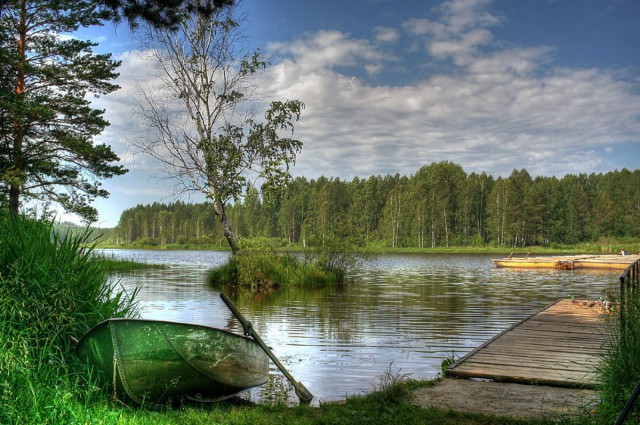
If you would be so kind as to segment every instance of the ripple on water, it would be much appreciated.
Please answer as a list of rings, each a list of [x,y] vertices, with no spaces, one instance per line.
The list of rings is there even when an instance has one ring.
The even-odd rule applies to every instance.
[[[394,371],[420,379],[433,378],[441,371],[441,361],[450,356],[460,357],[507,328],[556,300],[571,295],[577,298],[598,298],[607,285],[616,283],[618,274],[543,270],[535,271],[492,269],[490,257],[485,255],[388,255],[366,263],[362,270],[353,275],[350,283],[326,288],[304,288],[282,289],[268,297],[252,300],[244,296],[235,303],[294,376],[321,400],[334,400],[369,391],[390,365]],[[241,329],[219,297],[219,292],[206,284],[207,268],[225,262],[229,253],[206,251],[114,251],[113,255],[169,265],[168,269],[139,271],[113,276],[129,291],[140,287],[138,297],[143,317],[203,324],[242,333]],[[251,395],[259,398],[260,390],[252,390]],[[279,373],[272,364],[272,374]]]

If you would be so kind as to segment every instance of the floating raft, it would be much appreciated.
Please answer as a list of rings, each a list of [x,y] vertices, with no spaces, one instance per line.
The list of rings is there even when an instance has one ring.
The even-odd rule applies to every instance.
[[[587,269],[600,269],[623,270],[627,268],[632,263],[640,259],[640,255],[574,255],[572,256],[512,257],[497,259],[492,259],[492,266],[495,268],[552,268],[564,270]]]
[[[446,377],[474,378],[489,379],[494,381],[569,387],[580,387],[590,388],[598,386],[596,369],[606,352],[606,334],[602,317],[605,311],[601,304],[591,301],[561,300],[503,332],[456,362],[446,370]]]

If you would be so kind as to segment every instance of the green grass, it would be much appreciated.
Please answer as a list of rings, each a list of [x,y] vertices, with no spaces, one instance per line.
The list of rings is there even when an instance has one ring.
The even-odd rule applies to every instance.
[[[262,425],[297,424],[304,425],[351,425],[374,424],[402,425],[415,424],[454,425],[531,425],[558,424],[554,421],[541,419],[516,419],[458,412],[438,408],[424,409],[412,405],[405,400],[401,400],[391,403],[380,403],[376,396],[350,397],[342,404],[325,404],[318,408],[305,406],[287,407],[277,404],[252,407],[240,406],[224,403],[212,406],[189,406],[178,409],[159,411],[134,411],[124,412],[119,423],[148,425],[209,424]]]
[[[607,324],[608,334],[608,352],[599,370],[602,381],[601,396],[602,402],[599,408],[599,415],[603,423],[613,423],[640,380],[640,293],[637,287],[634,292],[629,292],[624,301],[624,324],[620,322],[620,317],[616,315],[612,317]],[[640,400],[637,400],[631,415],[627,420],[627,424],[640,423]]]
[[[80,336],[95,324],[106,318],[133,314],[136,306],[113,286],[107,283],[108,273],[101,261],[92,255],[88,234],[60,237],[54,232],[53,223],[29,220],[21,217],[9,219],[5,216],[0,221],[0,403],[0,423],[70,423],[86,421],[86,409],[103,395],[90,376],[73,354],[69,335]]]
[[[339,277],[335,272],[318,266],[317,262],[301,260],[294,256],[278,253],[272,241],[266,238],[256,238],[254,239],[241,241],[242,250],[220,266],[211,270],[208,276],[208,282],[213,285],[231,286],[249,289],[253,291],[276,288],[280,286],[296,286],[329,284],[337,282]]]
[[[116,244],[105,241],[100,241],[96,246],[97,248],[104,249],[151,250],[199,250],[222,251],[230,251],[229,245],[205,243],[201,244],[197,243],[185,243],[163,244],[146,244],[142,243],[128,244]]]
[[[103,255],[95,255],[101,261],[104,268],[110,272],[120,272],[137,270],[144,269],[163,269],[168,267],[162,264],[153,264],[135,261],[126,259],[118,258],[113,255],[109,256]]]
[[[484,254],[507,255],[512,252],[516,254],[525,254],[529,253],[536,254],[618,254],[622,248],[632,254],[640,254],[640,241],[616,241],[614,242],[586,243],[571,245],[554,244],[547,246],[536,246],[518,247],[483,245],[455,246],[447,247],[443,246],[419,248],[415,247],[376,247],[376,251],[380,254],[404,253],[411,254]],[[173,244],[169,245],[128,246],[116,245],[100,245],[101,248],[122,249],[139,249],[162,250],[170,249],[181,250],[198,250],[229,251],[228,247],[208,244],[201,245],[195,244]],[[299,245],[291,245],[284,247],[277,247],[278,252],[302,252],[306,249]]]
[[[281,255],[272,253],[245,252],[231,258],[225,263],[211,270],[208,275],[208,282],[213,285],[231,286],[250,289],[254,291],[259,290],[271,289],[283,286],[324,285],[338,282],[338,278],[335,273],[321,269],[311,263],[303,262],[291,255]]]

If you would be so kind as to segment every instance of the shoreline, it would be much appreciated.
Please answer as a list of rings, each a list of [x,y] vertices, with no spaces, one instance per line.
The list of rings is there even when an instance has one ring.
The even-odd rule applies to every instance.
[[[603,245],[595,245],[589,246],[577,245],[556,248],[539,246],[518,248],[485,246],[460,246],[425,248],[410,247],[374,249],[364,252],[370,252],[376,255],[399,254],[487,254],[504,255],[515,254],[529,255],[533,254],[552,255],[556,254],[575,255],[583,254],[596,255],[616,255],[619,249],[603,249]],[[186,251],[209,251],[230,252],[230,248],[208,245],[182,244],[156,245],[143,245],[129,246],[109,244],[98,244],[95,249],[127,250]],[[305,248],[301,246],[277,247],[277,252],[304,252]]]

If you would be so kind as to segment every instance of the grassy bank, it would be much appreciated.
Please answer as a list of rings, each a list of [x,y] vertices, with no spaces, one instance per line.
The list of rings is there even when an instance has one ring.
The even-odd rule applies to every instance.
[[[186,243],[182,244],[178,243],[172,244],[134,244],[130,245],[120,244],[115,244],[107,242],[99,242],[96,247],[100,249],[128,249],[135,250],[190,250],[229,251],[231,250],[227,246],[219,244],[208,244]]]
[[[131,315],[135,307],[124,295],[107,283],[108,271],[86,246],[90,244],[88,236],[77,235],[61,238],[54,232],[52,223],[17,218],[10,220],[5,217],[0,219],[0,403],[0,424],[26,423],[71,423],[87,421],[87,409],[103,397],[103,393],[73,354],[69,335],[80,336],[92,326],[105,318]]]
[[[365,424],[396,425],[421,424],[448,425],[536,425],[556,424],[559,422],[542,419],[516,419],[458,412],[442,409],[422,409],[412,405],[405,400],[388,399],[377,395],[349,398],[344,404],[325,404],[318,408],[305,406],[287,407],[278,404],[249,407],[235,405],[231,403],[220,403],[213,406],[187,406],[177,409],[164,409],[152,411],[114,407],[108,416],[106,410],[99,410],[92,415],[93,423],[112,424],[163,425],[207,424],[259,425],[293,424],[308,425],[361,425]],[[560,423],[570,424],[579,422],[565,421]]]

